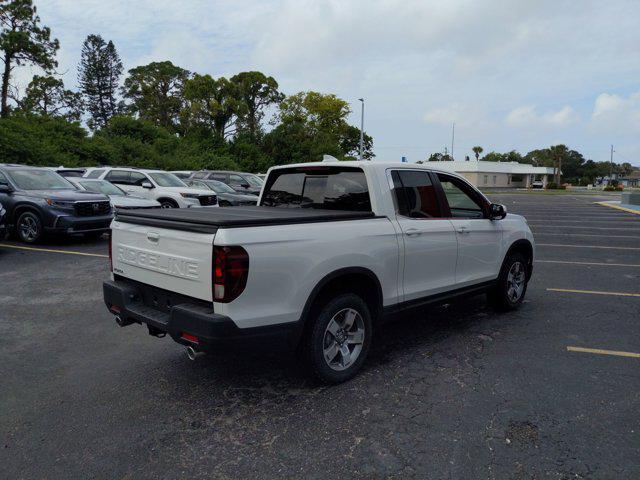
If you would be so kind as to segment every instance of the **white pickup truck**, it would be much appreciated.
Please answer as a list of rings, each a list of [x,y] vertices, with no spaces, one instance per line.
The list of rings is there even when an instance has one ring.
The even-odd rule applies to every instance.
[[[327,382],[341,382],[353,376],[365,361],[376,325],[388,316],[407,309],[442,302],[466,294],[487,293],[492,304],[500,309],[514,309],[523,301],[533,265],[534,239],[524,217],[507,213],[504,206],[493,203],[461,177],[420,165],[374,162],[321,162],[274,167],[269,171],[257,206],[211,209],[119,211],[113,221],[110,252],[112,279],[104,283],[104,301],[119,325],[146,324],[151,335],[167,335],[186,347],[190,358],[216,348],[218,342],[283,339],[304,354],[314,375]]]

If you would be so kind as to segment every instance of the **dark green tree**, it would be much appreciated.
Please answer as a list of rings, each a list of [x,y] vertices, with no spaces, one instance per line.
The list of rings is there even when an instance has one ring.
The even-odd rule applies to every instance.
[[[8,99],[11,74],[14,68],[21,65],[33,65],[48,72],[58,67],[54,56],[59,47],[58,39],[51,39],[50,28],[40,25],[40,19],[36,12],[36,8],[31,0],[0,0],[0,51],[2,60],[4,64],[2,79],[0,107],[0,116],[5,119],[9,113]]]
[[[245,114],[246,108],[239,97],[238,85],[223,77],[215,79],[209,75],[203,75],[195,74],[193,78],[185,81],[184,94],[186,105],[182,112],[181,120],[187,133],[212,135],[219,145],[236,132],[236,120]]]
[[[279,103],[285,96],[278,91],[278,84],[273,77],[268,77],[262,73],[257,71],[251,71],[249,72],[242,72],[230,78],[232,82],[237,85],[237,92],[239,99],[244,103],[244,113],[238,118],[238,130],[247,132],[254,141],[258,138],[261,132],[261,122],[264,116],[265,109],[271,105]]]
[[[122,90],[123,96],[132,102],[127,108],[127,110],[138,115],[142,119],[150,121],[171,131],[177,131],[179,122],[180,113],[184,105],[183,88],[190,75],[189,71],[174,65],[169,61],[155,62],[129,70],[129,76],[125,79],[124,86]]]
[[[63,81],[50,76],[41,76],[35,75],[27,87],[25,95],[19,102],[20,109],[26,112],[39,115],[64,118],[69,121],[79,121],[83,112],[82,94],[65,89]]]
[[[78,68],[78,78],[80,87],[90,118],[87,125],[94,130],[105,127],[110,118],[117,114],[120,108],[117,96],[119,85],[119,80],[122,74],[123,66],[118,54],[112,41],[106,42],[100,35],[89,35],[83,44],[80,64]]]

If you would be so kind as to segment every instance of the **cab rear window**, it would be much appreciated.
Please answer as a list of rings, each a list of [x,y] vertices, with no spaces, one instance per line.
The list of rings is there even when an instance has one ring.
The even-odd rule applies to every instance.
[[[369,193],[365,175],[361,169],[349,167],[302,167],[273,171],[269,176],[262,197],[261,205],[285,208],[311,208],[350,211],[371,211],[371,206]]]

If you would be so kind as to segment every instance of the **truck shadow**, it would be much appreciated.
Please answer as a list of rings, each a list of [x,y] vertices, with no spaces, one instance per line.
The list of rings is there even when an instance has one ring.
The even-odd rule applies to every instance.
[[[394,370],[410,367],[416,355],[430,355],[442,348],[449,355],[455,355],[446,342],[472,337],[477,342],[478,335],[482,336],[493,328],[490,324],[497,323],[500,316],[494,313],[486,304],[484,297],[479,296],[452,304],[413,311],[388,321],[378,327],[368,359],[359,375],[349,382],[336,386],[322,385],[308,376],[302,360],[292,352],[283,350],[273,351],[240,347],[228,347],[190,363],[184,354],[177,363],[174,359],[168,368],[172,369],[176,378],[180,378],[185,389],[191,388],[189,384],[193,382],[213,388],[235,389],[239,392],[251,392],[251,398],[260,392],[270,396],[300,394],[313,394],[326,389],[344,388],[353,383],[370,382],[372,376],[386,377],[386,367]]]

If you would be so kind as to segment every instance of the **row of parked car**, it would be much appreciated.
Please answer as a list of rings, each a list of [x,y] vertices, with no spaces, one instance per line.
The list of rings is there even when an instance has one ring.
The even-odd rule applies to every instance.
[[[42,168],[11,164],[0,164],[0,237],[12,231],[22,242],[35,243],[47,233],[72,234],[83,234],[90,237],[99,237],[108,230],[115,210],[122,209],[176,208],[214,207],[246,205],[256,205],[263,180],[254,174],[221,171],[173,172],[133,168],[105,167],[80,169]]]

